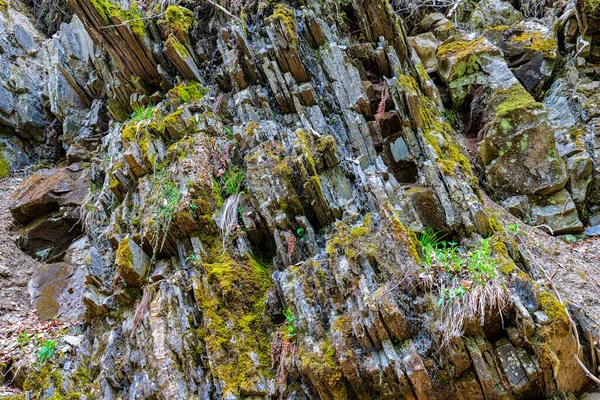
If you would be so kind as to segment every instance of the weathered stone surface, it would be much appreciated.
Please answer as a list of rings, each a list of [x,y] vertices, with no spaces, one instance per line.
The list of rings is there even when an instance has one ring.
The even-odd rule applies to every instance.
[[[481,141],[478,146],[479,156],[484,166],[487,184],[498,198],[503,199],[516,195],[550,194],[564,187],[568,179],[565,165],[556,148],[555,139],[549,128],[547,115],[542,104],[536,102],[533,98],[520,84],[500,57],[499,50],[484,38],[473,39],[466,38],[453,40],[440,45],[437,52],[440,74],[448,84],[454,103],[460,106],[467,96],[472,98],[470,106],[471,129],[479,130],[478,137]]]
[[[39,317],[44,320],[56,318],[60,320],[72,322],[77,321],[81,321],[85,310],[82,298],[84,287],[85,268],[81,265],[65,263],[48,264],[34,276],[30,282],[28,288],[33,304]]]
[[[41,261],[51,262],[61,259],[64,253],[72,242],[82,234],[82,227],[78,213],[69,208],[63,210],[44,214],[26,225],[20,229],[17,243],[22,250],[31,256]]]
[[[13,195],[11,199],[10,211],[14,219],[21,223],[27,223],[50,212],[57,211],[62,207],[69,206],[77,206],[81,205],[89,189],[89,172],[76,164],[70,167],[54,169],[47,169],[41,170],[29,177]]]
[[[558,45],[550,30],[540,23],[528,21],[515,24],[509,27],[490,28],[484,35],[502,50],[508,66],[516,77],[526,90],[536,97],[540,95],[544,86],[551,78],[558,55]]]
[[[510,2],[501,0],[482,0],[477,5],[475,9],[471,14],[469,24],[476,29],[482,29],[489,26],[495,27],[498,26],[508,26],[520,21],[523,19],[522,13],[516,10]]]
[[[41,103],[45,114],[59,118],[68,161],[89,160],[91,185],[82,219],[90,245],[77,241],[65,254],[65,263],[85,264],[85,340],[59,368],[64,388],[102,398],[240,398],[341,399],[362,398],[451,399],[543,398],[581,389],[587,379],[572,357],[576,348],[563,307],[552,296],[521,236],[503,228],[509,217],[486,196],[486,189],[526,223],[546,222],[561,232],[572,230],[591,207],[596,149],[593,100],[582,112],[563,100],[570,86],[552,87],[541,106],[524,87],[541,96],[550,63],[530,42],[515,39],[531,31],[551,40],[551,33],[536,24],[514,24],[521,16],[510,3],[487,0],[467,11],[474,25],[513,24],[506,48],[478,35],[465,36],[464,8],[455,12],[456,26],[441,14],[431,14],[421,22],[431,51],[436,41],[451,39],[437,47],[438,75],[429,76],[434,60],[410,46],[403,23],[388,0],[364,0],[273,4],[265,1],[249,8],[244,2],[186,3],[189,12],[181,7],[138,2],[68,1],[84,23],[74,21],[53,38],[58,53],[51,52],[51,94]],[[38,178],[15,205],[15,215],[26,223],[43,213],[43,221],[82,203],[76,178],[81,163],[53,173],[58,181]],[[488,243],[485,259],[495,267],[483,275],[463,263],[457,272],[447,265],[428,265],[420,237],[426,226],[435,229],[443,247],[454,246],[460,259]],[[2,125],[14,126],[19,97],[35,91],[0,95]],[[585,117],[590,124],[588,132],[571,141],[570,129]],[[580,89],[593,99],[596,85]],[[202,95],[187,96],[189,83]],[[89,383],[81,385],[79,376],[89,372]],[[535,247],[535,258],[551,251]],[[565,64],[573,64],[564,45]],[[571,71],[564,81],[578,81]],[[188,15],[177,23],[172,14]],[[581,353],[593,351],[586,341]],[[152,104],[150,110],[131,109]],[[593,344],[592,329],[585,339]]]
[[[120,243],[116,255],[115,264],[120,277],[124,280],[127,285],[134,287],[138,287],[142,286],[147,278],[148,269],[150,268],[150,259],[146,254],[135,242],[128,238],[124,238]]]
[[[415,36],[407,38],[409,44],[416,52],[421,60],[426,71],[429,73],[435,72],[437,68],[436,49],[437,51],[438,41],[432,33],[429,32]]]
[[[564,189],[548,196],[531,196],[529,200],[531,204],[531,218],[534,225],[546,225],[553,229],[555,234],[571,233],[575,233],[579,232],[583,229],[583,225],[579,219],[575,205],[567,190]]]

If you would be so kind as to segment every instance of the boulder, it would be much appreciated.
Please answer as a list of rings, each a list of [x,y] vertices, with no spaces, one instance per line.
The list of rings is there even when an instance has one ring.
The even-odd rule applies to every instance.
[[[14,219],[20,223],[28,223],[38,218],[57,211],[62,207],[69,206],[81,206],[89,189],[89,172],[77,163],[65,168],[46,169],[38,171],[22,182],[18,189],[12,194],[9,209]]]
[[[499,50],[486,39],[468,36],[460,39],[449,40],[438,47],[437,57],[440,76],[447,84],[454,104],[460,107],[466,107],[465,100],[470,99],[471,130],[478,131],[478,155],[483,164],[488,188],[501,200],[517,195],[549,194],[561,189],[566,185],[568,178],[565,165],[556,147],[555,138],[550,127],[544,106],[533,98],[514,76],[503,59]]]
[[[531,206],[531,216],[532,224],[537,225],[546,225],[553,229],[554,234],[578,233],[582,231],[583,225],[579,219],[577,210],[573,201],[568,191],[564,189],[549,196],[530,196],[529,199]]]
[[[66,209],[63,211],[59,211],[41,216],[20,229],[17,243],[22,251],[41,261],[51,262],[60,260],[71,243],[82,234],[82,227],[79,215],[74,209]]]
[[[409,44],[416,52],[424,66],[426,72],[431,73],[437,71],[437,64],[436,53],[438,42],[435,36],[430,31],[419,35],[407,38]]]
[[[37,271],[29,283],[28,289],[33,305],[37,312],[38,317],[43,320],[57,318],[63,321],[80,321],[85,311],[83,300],[85,270],[85,266],[74,264],[61,262],[44,266],[41,270]]]
[[[509,26],[524,19],[521,12],[517,11],[509,1],[499,0],[482,0],[477,5],[471,14],[469,23],[473,29],[482,29],[486,27]]]
[[[551,31],[543,25],[536,22],[520,22],[509,27],[502,26],[488,29],[485,34],[487,38],[500,48],[509,67],[515,76],[528,92],[537,97],[541,92],[544,86],[551,78],[558,55],[558,46]]]

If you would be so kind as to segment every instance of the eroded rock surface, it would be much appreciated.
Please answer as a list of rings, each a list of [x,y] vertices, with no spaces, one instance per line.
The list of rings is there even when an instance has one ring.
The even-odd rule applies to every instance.
[[[596,7],[589,0],[537,7],[532,2],[470,1],[453,9],[422,10],[419,19],[387,0],[285,2],[194,2],[66,0],[67,12],[43,5],[63,23],[58,27],[45,17],[34,23],[17,0],[9,2],[0,27],[0,45],[11,43],[7,66],[27,64],[26,72],[43,78],[0,87],[0,123],[7,131],[6,172],[36,160],[33,146],[53,146],[66,165],[33,173],[14,194],[10,212],[20,225],[19,246],[47,264],[36,273],[28,286],[40,318],[85,321],[75,348],[24,376],[20,384],[35,398],[49,397],[154,399],[226,398],[350,399],[383,398],[430,399],[495,399],[566,398],[590,382],[577,360],[592,372],[597,369],[597,298],[592,280],[582,278],[595,271],[593,262],[578,255],[565,267],[566,245],[544,238],[543,229],[556,235],[581,233],[585,226],[600,224],[598,117],[594,21]],[[548,276],[557,277],[565,287],[554,286]],[[582,298],[572,292],[575,281]]]

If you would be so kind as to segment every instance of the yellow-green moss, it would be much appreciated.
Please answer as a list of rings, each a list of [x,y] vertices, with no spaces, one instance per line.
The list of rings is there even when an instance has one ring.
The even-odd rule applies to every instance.
[[[441,57],[445,57],[454,56],[460,58],[472,54],[475,49],[479,46],[484,45],[484,39],[485,38],[481,37],[473,40],[457,40],[444,43],[439,46],[437,51],[437,55]]]
[[[201,100],[208,93],[208,89],[204,88],[197,82],[192,82],[188,84],[182,84],[177,86],[169,91],[168,94],[171,99],[178,99],[184,103],[188,103]]]
[[[7,11],[8,7],[6,0],[0,0],[0,11],[5,13]]]
[[[10,175],[11,167],[1,151],[1,147],[0,149],[0,179],[2,178],[6,178]]]
[[[505,25],[500,25],[498,26],[490,26],[486,27],[487,30],[492,31],[504,31],[508,29],[509,27]]]
[[[140,37],[145,37],[145,28],[140,9],[137,2],[133,1],[128,9],[121,9],[119,5],[109,0],[90,0],[93,7],[100,13],[106,24],[110,24],[113,17],[116,18],[121,22],[127,21],[127,24],[134,33]]]
[[[556,58],[557,44],[555,40],[547,36],[541,32],[530,32],[526,33],[523,33],[513,39],[517,42],[529,42],[523,47],[528,50],[536,51],[542,54],[545,58],[552,59]]]
[[[496,91],[496,96],[500,101],[496,109],[496,118],[503,118],[516,111],[517,113],[525,109],[527,110],[532,109],[542,109],[543,105],[535,100],[523,86],[518,83],[516,83],[507,88]]]
[[[337,362],[335,349],[331,343],[326,339],[316,344],[317,351],[305,352],[301,353],[300,358],[303,369],[312,375],[316,376],[328,389],[332,394],[334,399],[342,399],[347,398],[347,394],[342,372]]]
[[[559,302],[554,295],[549,292],[544,292],[540,294],[540,298],[542,309],[548,316],[552,324],[556,322],[564,326],[568,326],[569,322],[569,318],[566,310],[564,305]]]
[[[134,268],[133,263],[133,254],[129,244],[131,240],[130,238],[124,238],[120,243],[116,254],[115,263],[117,269],[121,275],[126,274]]]
[[[256,130],[257,129],[261,126],[260,125],[254,121],[249,121],[246,128],[246,134],[250,136],[250,135],[254,135]]]
[[[201,265],[207,273],[207,281],[194,279],[194,296],[203,313],[203,326],[195,332],[215,361],[211,372],[214,377],[223,383],[223,396],[232,395],[237,396],[252,384],[252,378],[260,374],[270,378],[270,332],[275,329],[266,315],[265,300],[269,285],[269,269],[248,255],[240,259],[234,259],[222,250],[219,242],[207,238],[206,246],[210,249],[208,257]],[[255,365],[250,353],[257,354],[259,365]]]
[[[594,14],[600,5],[600,0],[585,0],[584,5],[584,10],[586,14]]]
[[[292,46],[297,46],[298,42],[297,24],[295,18],[293,10],[287,6],[283,4],[275,5],[273,14],[268,19],[273,22],[280,21],[285,29],[287,39]]]
[[[167,48],[171,48],[183,59],[190,57],[190,54],[186,47],[183,45],[181,43],[174,35],[169,36],[169,37],[165,43],[165,47]]]
[[[193,26],[194,21],[192,11],[184,7],[174,6],[169,6],[166,11],[165,18],[169,28],[172,33],[180,40],[185,40],[190,30]]]

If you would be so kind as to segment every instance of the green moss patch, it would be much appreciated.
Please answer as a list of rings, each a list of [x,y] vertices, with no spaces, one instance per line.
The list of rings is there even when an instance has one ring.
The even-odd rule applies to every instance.
[[[1,147],[0,149],[0,178],[6,178],[10,175],[11,167],[9,163],[1,151]]]
[[[189,103],[203,99],[209,90],[203,87],[197,82],[192,82],[188,84],[183,84],[179,85],[172,89],[168,93],[169,97],[176,102],[179,101],[183,103]]]
[[[168,27],[171,33],[172,33],[180,40],[186,40],[188,34],[194,23],[192,11],[184,7],[173,6],[169,6],[166,11],[165,18]]]
[[[112,18],[116,18],[120,21],[123,22],[127,21],[127,24],[132,31],[141,38],[145,37],[145,29],[142,15],[137,2],[133,1],[128,9],[121,9],[119,5],[114,3],[110,0],[90,0],[95,9],[99,12],[107,24],[111,23]]]
[[[195,298],[203,314],[203,325],[196,331],[197,335],[214,361],[211,373],[219,383],[223,397],[236,396],[252,391],[260,376],[268,377],[272,376],[270,369],[270,349],[271,333],[275,330],[266,313],[265,300],[269,285],[270,269],[253,258],[249,254],[236,260],[222,250],[220,243],[215,242],[207,244],[211,248],[209,256],[200,264],[206,272],[206,278],[202,280],[196,279],[194,283]]]

